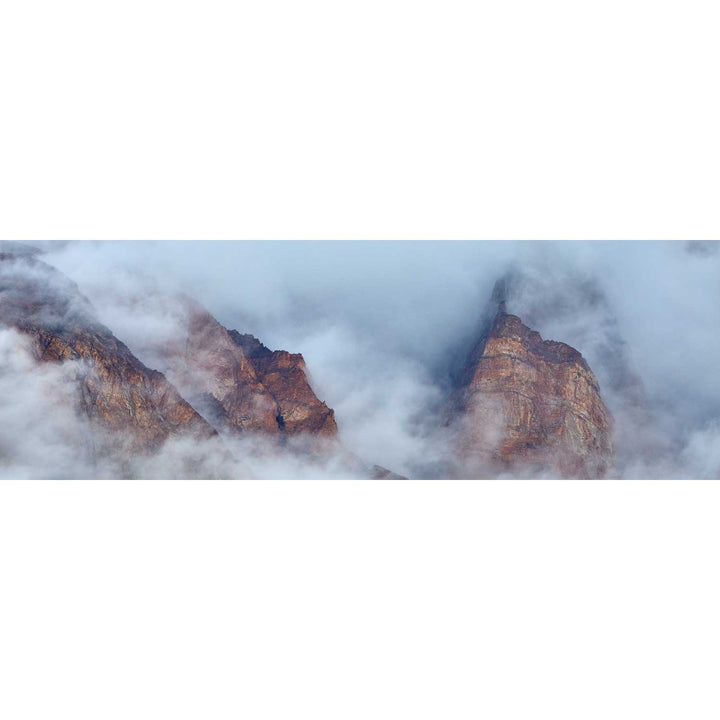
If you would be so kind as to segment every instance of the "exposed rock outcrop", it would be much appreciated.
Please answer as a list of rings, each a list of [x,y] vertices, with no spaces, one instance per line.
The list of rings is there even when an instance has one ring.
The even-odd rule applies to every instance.
[[[663,418],[652,418],[642,377],[635,364],[630,345],[625,339],[613,302],[601,280],[595,273],[556,266],[548,261],[513,267],[496,283],[491,304],[491,313],[503,300],[512,313],[522,318],[524,324],[540,332],[545,337],[562,338],[574,347],[582,349],[583,356],[592,369],[602,391],[603,402],[612,413],[614,430],[612,441],[617,465],[624,468],[638,462],[657,463],[658,457],[672,458],[678,451],[671,441],[670,433],[659,431],[664,423]]]
[[[294,436],[314,439],[316,448],[326,441],[333,441],[338,433],[333,411],[317,397],[310,385],[304,360],[301,354],[270,350],[253,336],[225,328],[205,308],[187,297],[175,299],[176,309],[177,337],[153,350],[153,355],[167,376],[210,423],[220,431],[232,433],[255,433],[281,441]]]
[[[567,344],[542,339],[540,335],[523,324],[519,317],[507,313],[504,297],[495,294],[499,309],[470,355],[451,403],[451,422],[457,431],[458,470],[460,474],[477,477],[491,477],[496,475],[600,478],[613,474],[612,419],[602,400],[596,378],[581,354]]]
[[[255,369],[258,378],[276,402],[278,411],[277,418],[280,431],[286,434],[300,434],[305,433],[324,438],[334,438],[338,433],[333,411],[325,402],[318,399],[309,382],[305,362],[302,354],[283,351],[271,351],[253,336],[232,330],[229,334],[238,347],[241,347]]]
[[[554,267],[541,267],[512,268],[495,284],[491,304],[495,308],[501,301],[528,326],[550,335],[564,334],[572,338],[571,344],[582,347],[584,356],[592,366],[595,374],[600,381],[606,401],[612,394],[614,401],[621,398],[623,406],[644,409],[646,405],[645,392],[642,381],[634,366],[629,347],[623,338],[615,312],[598,278],[594,275],[567,270],[563,273]]]
[[[181,313],[178,324],[177,336],[156,349],[155,356],[161,363],[161,369],[183,394],[213,426],[222,431],[257,432],[273,435],[278,433],[278,411],[276,401],[261,382],[253,364],[245,355],[244,350],[234,342],[229,333],[213,316],[198,304],[186,298],[182,298],[177,301]]]

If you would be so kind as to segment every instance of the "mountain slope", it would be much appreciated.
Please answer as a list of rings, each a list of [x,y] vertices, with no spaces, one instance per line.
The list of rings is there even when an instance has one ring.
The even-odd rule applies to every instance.
[[[310,385],[304,360],[301,354],[270,350],[253,336],[225,328],[199,303],[185,296],[163,299],[168,306],[167,316],[172,318],[173,336],[145,346],[144,350],[201,414],[217,429],[227,433],[256,434],[281,441],[291,437],[313,438],[318,444],[336,439],[337,429],[332,409],[318,399]]]
[[[20,353],[26,351],[25,337],[38,367],[60,365],[68,371],[42,379],[43,393],[55,397],[51,407],[62,408],[62,416],[72,427],[72,432],[60,432],[53,426],[54,449],[66,456],[76,450],[91,462],[78,463],[78,474],[131,477],[250,477],[253,473],[232,457],[235,452],[252,463],[262,477],[273,466],[276,473],[297,472],[298,464],[351,477],[394,476],[387,470],[369,466],[339,444],[333,411],[312,391],[302,355],[270,350],[252,336],[227,330],[206,310],[191,298],[154,293],[141,299],[126,298],[129,323],[125,324],[133,347],[141,353],[144,363],[96,317],[93,307],[71,280],[30,253],[13,252],[0,253],[0,323],[21,335],[2,335],[5,350]],[[39,475],[56,477],[69,471],[53,469],[51,460],[37,471]],[[27,393],[17,407],[28,406]],[[47,412],[38,404],[35,416]]]
[[[150,453],[155,451],[169,438],[182,437],[203,440],[216,436],[216,432],[180,395],[161,373],[146,367],[111,331],[96,320],[89,302],[80,293],[76,285],[55,269],[33,257],[0,252],[0,322],[7,327],[15,328],[31,339],[34,356],[41,363],[74,362],[77,411],[91,420],[93,427],[104,433],[104,449],[123,446],[123,451],[129,453]]]

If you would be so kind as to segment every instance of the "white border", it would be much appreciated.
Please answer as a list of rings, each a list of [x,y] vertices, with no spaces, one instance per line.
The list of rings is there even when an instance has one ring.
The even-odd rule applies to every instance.
[[[494,2],[222,2],[9,0],[0,19],[0,236],[7,239],[174,238],[578,238],[717,238],[720,153],[716,2],[612,0],[601,4],[562,0]],[[329,718],[718,718],[718,483],[657,483],[126,483],[0,484],[0,713],[11,720],[31,718]]]

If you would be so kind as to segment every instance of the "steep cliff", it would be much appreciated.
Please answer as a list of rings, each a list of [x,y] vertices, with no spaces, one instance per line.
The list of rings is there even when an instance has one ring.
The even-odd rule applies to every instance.
[[[337,429],[332,409],[318,399],[310,385],[304,360],[301,354],[270,350],[253,336],[226,329],[205,308],[187,297],[173,299],[177,336],[151,351],[163,371],[205,418],[219,430],[231,433],[254,433],[282,441],[293,436],[317,439],[316,445],[336,437]]]
[[[278,411],[277,418],[280,431],[289,435],[305,433],[324,438],[333,438],[338,434],[333,410],[317,398],[309,383],[305,362],[302,354],[283,351],[271,351],[253,336],[248,334],[241,334],[234,330],[229,333],[234,343],[241,348],[254,367],[260,381],[276,402]]]
[[[542,265],[538,267],[513,267],[495,284],[492,301],[495,307],[501,301],[528,326],[537,329],[547,328],[545,334],[572,338],[571,344],[583,348],[584,356],[590,363],[601,384],[606,402],[612,397],[614,407],[644,409],[646,405],[645,392],[641,378],[635,368],[628,343],[624,340],[615,311],[599,279],[593,274],[562,270],[552,266]]]
[[[602,400],[596,378],[581,354],[567,344],[542,339],[540,335],[523,324],[519,317],[506,313],[505,302],[501,298],[497,312],[469,357],[451,404],[451,421],[457,431],[457,456],[459,472],[471,476],[489,476],[498,475],[600,478],[612,473],[612,419]]]
[[[641,373],[636,366],[630,343],[619,320],[617,303],[630,301],[630,298],[614,295],[595,271],[573,269],[556,265],[547,258],[543,262],[511,267],[495,285],[492,304],[495,309],[500,301],[505,301],[510,312],[522,318],[524,324],[539,331],[546,337],[561,338],[574,347],[582,349],[583,356],[592,369],[602,391],[603,402],[612,414],[614,431],[612,440],[617,466],[625,468],[642,461],[646,464],[656,464],[661,456],[669,460],[679,451],[663,428],[665,418],[652,417]]]

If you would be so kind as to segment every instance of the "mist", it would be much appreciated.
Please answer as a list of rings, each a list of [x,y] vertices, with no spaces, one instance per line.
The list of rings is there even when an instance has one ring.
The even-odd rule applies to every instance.
[[[713,365],[720,349],[720,255],[717,244],[695,242],[298,242],[36,242],[44,261],[68,275],[90,301],[99,319],[149,367],[158,367],[153,349],[174,334],[178,323],[172,300],[179,292],[199,300],[225,327],[257,336],[267,347],[303,353],[315,393],[335,410],[341,444],[359,457],[410,477],[432,477],[447,459],[448,439],[437,423],[437,413],[451,388],[453,376],[474,343],[495,282],[512,267],[530,278],[509,308],[546,339],[566,342],[582,352],[599,380],[603,397],[616,421],[619,472],[622,477],[720,477],[720,376]],[[290,457],[271,460],[247,446],[237,452],[257,459],[254,475],[298,477],[341,473],[340,465],[310,466]],[[623,389],[612,387],[619,352],[624,366],[641,379],[648,412],[642,423],[628,408]]]

